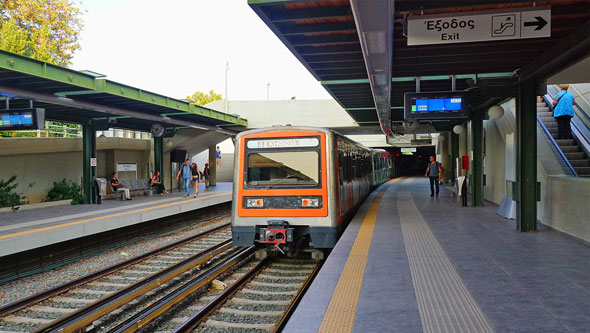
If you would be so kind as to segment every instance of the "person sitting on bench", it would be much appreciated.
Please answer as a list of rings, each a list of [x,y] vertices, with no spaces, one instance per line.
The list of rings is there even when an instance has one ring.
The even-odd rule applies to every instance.
[[[132,200],[130,196],[130,192],[129,189],[124,186],[117,178],[117,172],[113,172],[111,180],[110,180],[112,188],[117,192],[117,194],[120,192],[124,192],[124,193],[126,200]]]
[[[164,194],[164,193],[168,194],[168,191],[166,191],[164,186],[163,182],[160,177],[160,171],[156,171],[156,172],[153,177],[152,177],[150,182],[152,187],[154,187],[159,193],[162,197]]]

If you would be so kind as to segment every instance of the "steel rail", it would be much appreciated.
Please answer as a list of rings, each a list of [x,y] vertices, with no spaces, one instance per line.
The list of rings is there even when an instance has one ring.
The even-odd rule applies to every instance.
[[[231,225],[227,223],[219,226],[189,237],[172,243],[130,259],[79,278],[53,288],[6,305],[0,308],[0,317],[8,315],[42,301],[58,295],[67,291],[98,279],[114,272],[125,268],[140,262],[148,258],[173,249],[195,240],[216,232]]]
[[[249,282],[270,263],[270,259],[268,257],[260,262],[227,288],[225,289],[223,293],[219,295],[198,311],[179,327],[173,333],[186,332],[190,332],[196,328],[201,323],[228,300],[237,292],[241,289]]]
[[[289,319],[297,307],[302,298],[305,294],[318,273],[323,265],[324,261],[320,261],[305,281],[303,285],[297,294],[294,299],[286,310],[281,318],[277,323],[273,331],[274,332],[281,332]]]
[[[209,260],[217,255],[226,251],[232,248],[231,239],[228,239],[161,271],[143,279],[129,286],[74,312],[52,322],[36,331],[39,332],[74,332],[78,330],[83,329],[90,325],[94,320],[98,319],[129,302],[142,296],[161,285]]]
[[[256,247],[252,246],[242,250],[234,256],[228,260],[218,264],[204,272],[202,275],[175,290],[165,297],[156,302],[131,318],[109,331],[118,333],[123,332],[135,332],[144,327],[165,313],[171,308],[184,300],[199,289],[206,286],[210,283],[218,276],[254,253]]]

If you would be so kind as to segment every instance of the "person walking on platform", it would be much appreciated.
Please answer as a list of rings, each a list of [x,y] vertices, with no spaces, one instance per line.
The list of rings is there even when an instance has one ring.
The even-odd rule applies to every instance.
[[[438,197],[440,189],[439,178],[442,174],[442,168],[440,163],[435,160],[434,156],[430,156],[430,161],[427,168],[425,175],[427,177],[429,177],[430,183],[430,189],[431,193],[430,196],[433,197],[435,193],[434,188],[436,185],[436,196]]]
[[[203,172],[203,176],[205,183],[205,187],[208,188],[209,188],[209,176],[210,174],[209,163],[205,163],[204,169]]]
[[[561,91],[554,97],[553,103],[554,109],[554,117],[558,124],[558,134],[557,139],[572,139],[571,130],[570,120],[574,115],[574,111],[573,107],[576,103],[573,94],[567,91],[569,87],[569,84],[560,84]]]
[[[196,198],[198,195],[198,186],[201,173],[196,163],[192,163],[191,168],[192,182],[194,186],[195,192],[194,197]]]
[[[186,159],[185,162],[180,168],[177,174],[176,178],[178,181],[181,176],[182,176],[182,178],[185,190],[185,193],[184,197],[187,198],[190,194],[190,185],[192,177],[191,167],[190,164],[189,159]]]
[[[162,180],[160,175],[160,171],[156,171],[156,172],[153,177],[152,177],[150,182],[152,187],[156,188],[161,196],[164,196],[165,192],[167,195],[168,191],[165,190],[164,184]]]
[[[218,145],[216,148],[216,163],[217,167],[219,167],[221,158],[221,153],[220,148]]]
[[[111,180],[110,180],[112,188],[118,193],[120,192],[124,192],[124,193],[126,200],[131,200],[129,188],[126,188],[121,181],[118,180],[117,176],[117,172],[113,172]]]

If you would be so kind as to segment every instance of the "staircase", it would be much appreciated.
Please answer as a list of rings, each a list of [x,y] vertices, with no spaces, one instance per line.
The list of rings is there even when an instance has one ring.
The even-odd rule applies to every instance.
[[[557,139],[558,129],[557,121],[553,117],[553,113],[550,107],[544,102],[540,103],[537,103],[537,113],[540,119],[548,130],[557,144],[564,154],[576,172],[580,177],[590,177],[590,161],[584,152],[574,139]]]

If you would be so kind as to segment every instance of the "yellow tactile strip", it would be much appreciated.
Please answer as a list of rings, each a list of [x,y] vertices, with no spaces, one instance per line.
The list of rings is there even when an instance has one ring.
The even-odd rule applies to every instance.
[[[160,208],[187,203],[193,201],[201,200],[218,196],[230,194],[232,193],[230,192],[221,193],[187,200],[183,200],[166,204],[156,206],[152,206],[144,208],[128,211],[102,216],[80,220],[70,222],[62,224],[49,226],[41,228],[23,231],[4,235],[0,235],[0,240],[24,235],[40,232],[51,230],[64,227],[86,223],[104,219],[126,215]]]
[[[382,195],[387,187],[384,185],[371,204],[366,214],[349,255],[322,321],[319,332],[352,332],[366,265],[379,206]],[[390,185],[402,178],[398,178],[389,182]]]
[[[422,325],[424,332],[493,332],[492,328],[479,306],[467,288],[416,206],[410,192],[400,192],[397,196],[397,205],[413,283]]]

